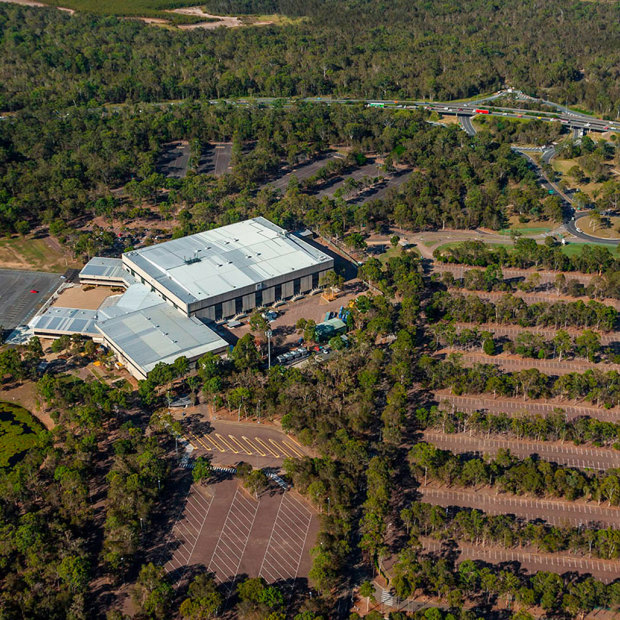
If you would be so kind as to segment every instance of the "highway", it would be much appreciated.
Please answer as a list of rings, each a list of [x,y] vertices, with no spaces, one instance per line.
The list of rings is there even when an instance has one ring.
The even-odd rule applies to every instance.
[[[540,99],[534,99],[517,91],[500,91],[492,95],[465,102],[437,102],[429,101],[345,98],[317,97],[251,97],[214,99],[208,100],[211,105],[227,104],[238,106],[265,106],[279,103],[289,106],[296,103],[341,104],[362,104],[369,107],[414,109],[421,108],[444,114],[470,118],[479,114],[478,110],[485,110],[483,114],[513,118],[522,118],[526,120],[541,120],[549,122],[559,122],[573,129],[589,131],[620,131],[620,120],[612,121],[598,118],[573,111],[559,104]],[[554,112],[542,110],[531,110],[483,105],[508,94],[515,95],[519,98],[537,102],[555,108]],[[113,113],[125,108],[133,106],[139,114],[144,110],[139,106],[171,107],[184,104],[186,100],[145,103],[117,104],[105,107],[89,108],[89,111],[99,110],[105,113]],[[475,132],[474,127],[469,126],[466,130],[472,136]],[[11,117],[0,115],[0,120],[7,120]]]

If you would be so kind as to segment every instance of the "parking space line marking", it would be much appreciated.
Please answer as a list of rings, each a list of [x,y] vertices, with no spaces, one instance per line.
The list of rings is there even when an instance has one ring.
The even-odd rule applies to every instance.
[[[198,437],[192,434],[195,440],[204,448],[208,451],[213,451],[215,446],[215,448],[221,452],[226,452],[219,445],[210,438],[207,438],[207,436]],[[205,442],[213,445],[214,447],[212,447]]]
[[[239,567],[249,540],[250,535],[258,509],[259,503],[253,505],[250,501],[245,502],[255,509],[251,520],[248,519],[249,525],[245,524],[246,532],[241,536],[237,536],[231,527],[234,522],[237,529],[245,523],[238,518],[243,515],[247,520],[247,514],[240,513],[239,509],[243,507],[243,496],[237,488],[231,503],[223,526],[214,549],[208,568],[210,571],[212,566],[219,567],[221,572],[225,572],[230,571],[223,577],[228,577],[237,573]],[[225,555],[230,558],[229,553],[225,551],[234,552],[232,545],[239,549],[234,558],[236,564],[231,571],[229,566],[219,566],[219,555]],[[223,580],[218,574],[217,578],[221,583]],[[233,508],[237,509],[233,514]],[[234,537],[238,539],[235,543]]]
[[[265,453],[253,444],[249,438],[245,436],[242,436],[242,439],[251,447],[253,451],[258,453],[259,455],[264,457],[268,455]]]
[[[296,455],[300,458],[304,458],[302,457],[306,456],[291,445],[283,440],[282,441],[282,445],[283,445],[290,450]]]
[[[252,452],[249,452],[234,436],[229,434],[228,436],[232,442],[233,442],[244,452],[248,455],[252,456]]]
[[[182,541],[182,545],[177,549],[170,561],[171,562],[176,559],[177,553],[183,555],[187,552],[187,559],[185,560],[185,564],[181,564],[173,570],[179,570],[188,564],[190,561],[199,539],[211,506],[213,502],[213,495],[209,501],[207,509],[204,512],[202,521],[199,528],[196,528],[196,534],[193,536],[194,540],[193,544],[190,549],[186,541]],[[176,529],[178,530],[182,527],[187,530],[183,524],[178,522],[184,517],[180,517],[175,524]],[[190,495],[191,497],[191,490]]]
[[[239,453],[236,449],[231,446],[230,445],[222,435],[218,433],[215,433],[215,437],[217,437],[219,441],[231,451],[236,454],[240,454]]]
[[[277,443],[273,439],[269,439],[270,444],[274,446],[275,448],[281,452],[282,452],[285,457],[289,457],[290,456],[283,446],[282,446]]]
[[[273,456],[277,458],[281,457],[280,456],[279,454],[275,452],[260,439],[257,437],[255,437],[255,440]]]

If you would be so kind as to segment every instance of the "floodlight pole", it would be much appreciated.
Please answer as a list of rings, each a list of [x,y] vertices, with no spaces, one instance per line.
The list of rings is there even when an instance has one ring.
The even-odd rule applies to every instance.
[[[272,330],[268,329],[265,333],[267,337],[268,341],[268,369],[270,369],[271,365],[271,350],[270,343],[272,334]]]

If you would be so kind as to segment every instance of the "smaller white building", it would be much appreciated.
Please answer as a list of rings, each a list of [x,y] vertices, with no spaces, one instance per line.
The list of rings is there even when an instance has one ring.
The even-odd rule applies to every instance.
[[[96,328],[102,336],[104,345],[113,350],[120,362],[125,365],[134,377],[145,380],[148,373],[159,363],[171,364],[180,357],[186,357],[191,365],[208,352],[220,353],[227,349],[227,343],[219,335],[196,318],[184,316],[168,304],[164,302],[153,306],[127,313],[96,323]]]

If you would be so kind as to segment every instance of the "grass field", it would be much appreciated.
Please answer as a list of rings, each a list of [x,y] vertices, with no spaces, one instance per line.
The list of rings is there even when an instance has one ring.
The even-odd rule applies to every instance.
[[[620,225],[620,217],[610,217],[611,224],[610,228],[593,227],[591,217],[584,217],[579,219],[579,226],[584,233],[600,238],[611,239],[616,239],[620,238],[620,232],[618,232],[618,228]]]
[[[576,159],[571,160],[554,158],[550,161],[553,169],[560,173],[564,184],[571,189],[578,189],[587,194],[590,198],[594,199],[602,187],[602,183],[596,183],[592,182],[588,183],[576,183],[572,177],[568,175],[568,171],[574,166],[579,164]]]
[[[606,248],[610,250],[615,256],[619,256],[618,250],[619,250],[618,246],[615,247],[610,245],[590,243],[569,243],[565,246],[561,246],[561,249],[566,255],[571,256],[579,254],[584,246]],[[438,247],[439,250],[444,250],[460,246],[465,242],[459,241],[444,244]],[[489,245],[491,245],[496,248],[499,247],[503,247],[510,252],[514,247],[510,244],[499,244],[488,241],[484,241]]]
[[[39,434],[43,429],[39,422],[24,408],[10,403],[0,402],[0,468],[12,467],[24,457],[27,451],[39,442]]]
[[[566,255],[571,256],[581,253],[583,247],[588,246],[591,248],[596,247],[605,248],[609,250],[615,256],[619,256],[618,251],[618,246],[613,246],[604,244],[584,243],[568,243],[567,245],[562,247],[562,250]]]
[[[510,231],[517,231],[524,235],[534,235],[548,232],[552,229],[548,226],[536,227],[521,227],[515,226],[508,229],[503,229],[499,231],[500,234],[505,235],[510,235]]]
[[[26,269],[45,272],[64,273],[67,268],[81,266],[73,259],[46,239],[35,239],[17,236],[9,238],[0,238],[0,268],[19,269]]]

